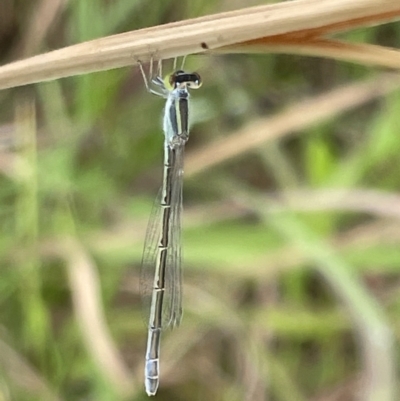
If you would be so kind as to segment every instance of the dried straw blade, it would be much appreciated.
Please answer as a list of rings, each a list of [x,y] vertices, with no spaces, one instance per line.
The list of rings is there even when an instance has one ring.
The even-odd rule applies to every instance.
[[[302,31],[323,32],[346,29],[350,20],[353,28],[356,20],[358,26],[379,22],[395,19],[400,16],[400,4],[391,0],[335,0],[297,0],[287,2],[238,10],[120,34],[86,42],[19,61],[0,67],[0,89],[18,86],[70,76],[132,65],[138,60],[147,61],[152,57],[163,59],[189,54],[201,53],[207,50],[216,52],[223,47],[256,39]]]

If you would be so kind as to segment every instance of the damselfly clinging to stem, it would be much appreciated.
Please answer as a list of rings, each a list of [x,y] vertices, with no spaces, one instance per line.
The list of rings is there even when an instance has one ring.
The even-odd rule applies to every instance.
[[[142,261],[141,276],[141,291],[145,314],[148,319],[148,335],[145,365],[145,387],[148,395],[155,395],[159,384],[159,364],[161,331],[168,327],[174,327],[179,325],[182,317],[182,281],[181,258],[181,222],[182,200],[183,166],[185,144],[189,137],[189,89],[198,89],[201,85],[201,79],[198,73],[187,73],[182,70],[175,70],[176,60],[173,67],[175,71],[163,80],[161,76],[161,62],[158,63],[157,76],[152,78],[153,65],[151,61],[150,66],[150,80],[148,80],[140,62],[139,65],[147,90],[166,99],[163,120],[164,142],[164,154],[163,181],[152,211],[147,230]]]

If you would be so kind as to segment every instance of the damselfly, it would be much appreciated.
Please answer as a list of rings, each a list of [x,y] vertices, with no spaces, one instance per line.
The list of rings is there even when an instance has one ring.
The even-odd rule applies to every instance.
[[[201,79],[198,73],[187,73],[182,70],[178,70],[169,75],[164,81],[161,77],[161,66],[159,62],[158,75],[149,82],[140,62],[139,64],[147,90],[152,93],[166,98],[166,102],[163,119],[164,143],[164,157],[163,182],[155,202],[148,225],[142,262],[141,279],[141,292],[146,315],[149,319],[145,367],[145,387],[148,395],[155,395],[159,384],[159,364],[161,331],[168,327],[174,327],[179,325],[182,317],[182,281],[181,258],[181,220],[184,148],[189,136],[189,89],[198,89],[201,85]],[[149,74],[152,75],[152,63]]]

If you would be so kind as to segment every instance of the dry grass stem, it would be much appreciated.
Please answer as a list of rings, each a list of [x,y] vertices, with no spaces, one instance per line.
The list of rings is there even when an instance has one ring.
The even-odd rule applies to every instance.
[[[223,47],[257,39],[269,37],[279,38],[279,35],[297,35],[315,38],[325,34],[370,24],[376,24],[396,19],[400,16],[400,4],[391,0],[356,0],[298,0],[250,8],[217,14],[115,35],[79,44],[9,64],[0,68],[0,89],[30,84],[75,75],[133,65],[139,60],[145,62],[152,58],[165,59],[189,54],[204,53],[205,51],[216,52]]]
[[[275,116],[260,119],[251,123],[232,135],[214,141],[188,155],[184,175],[189,176],[203,171],[215,165],[233,157],[251,150],[267,142],[290,135],[326,119],[332,118],[341,113],[398,89],[400,85],[400,80],[398,76],[389,74],[378,77],[372,81],[352,84],[315,97],[311,99],[302,101]]]
[[[294,54],[319,57],[329,58],[366,65],[396,69],[400,69],[400,51],[386,47],[368,44],[358,44],[334,40],[319,38],[315,39],[311,39],[305,40],[300,43],[295,40],[283,39],[280,41],[267,40],[261,41],[256,41],[246,44],[226,48],[221,50],[227,53],[265,53],[269,52],[273,53]]]
[[[322,211],[334,211],[345,212],[368,213],[378,217],[384,217],[400,219],[400,195],[395,193],[385,193],[374,190],[362,189],[321,189],[317,190],[304,190],[288,191],[281,194],[283,201],[271,206],[271,211],[288,210],[317,212]]]
[[[32,397],[36,397],[44,401],[61,401],[61,399],[45,380],[29,363],[26,359],[8,344],[2,340],[0,340],[0,364],[12,382],[24,392],[28,393]],[[8,397],[0,391],[0,396],[2,400],[8,400]]]
[[[20,57],[22,56],[26,57],[34,53],[42,42],[55,20],[63,10],[69,0],[41,0],[39,4],[32,10],[33,14],[31,18],[27,21],[28,23],[23,35],[19,44],[15,46],[13,53],[12,58]]]
[[[64,256],[67,261],[67,268],[74,307],[77,319],[88,350],[91,354],[97,365],[104,375],[112,384],[117,394],[124,395],[129,394],[132,390],[132,383],[131,376],[120,355],[118,349],[114,343],[108,329],[101,300],[99,279],[93,262],[87,253],[76,240],[71,239],[65,244],[65,252]]]

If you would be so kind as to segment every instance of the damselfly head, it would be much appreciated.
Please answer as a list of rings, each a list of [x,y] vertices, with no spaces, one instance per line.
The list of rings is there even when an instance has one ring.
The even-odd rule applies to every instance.
[[[202,84],[201,76],[197,72],[191,73],[187,73],[182,70],[178,70],[168,76],[168,82],[169,86],[173,89],[185,87],[195,89],[200,88]]]

